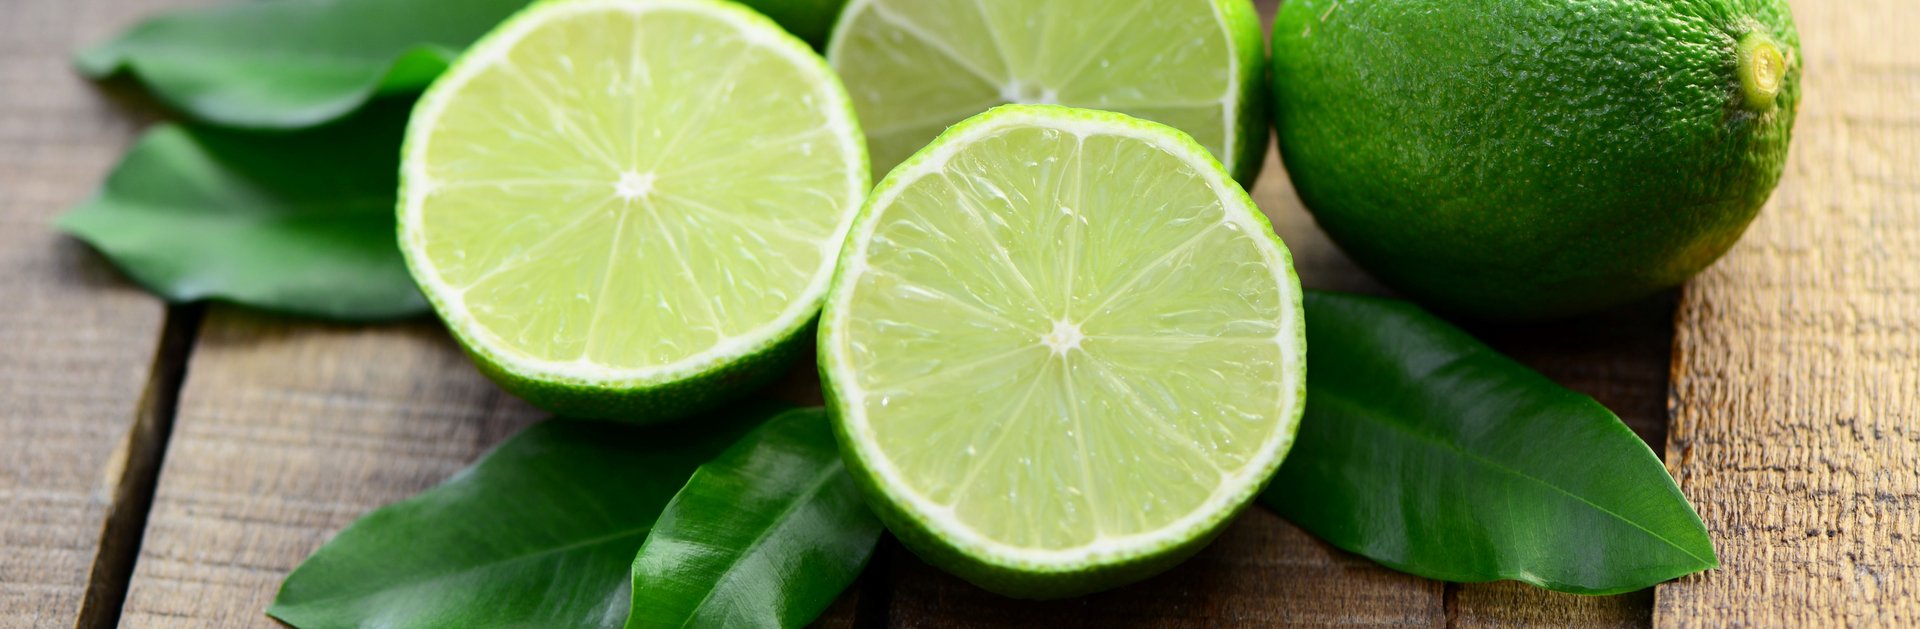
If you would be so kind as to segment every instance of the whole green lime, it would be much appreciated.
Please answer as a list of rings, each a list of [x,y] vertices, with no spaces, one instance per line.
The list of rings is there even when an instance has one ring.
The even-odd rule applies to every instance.
[[[1720,257],[1740,236],[1781,177],[1800,95],[1798,35],[1785,0],[1516,0],[1501,2],[1442,0],[1287,0],[1275,21],[1272,42],[1275,121],[1282,155],[1299,195],[1324,229],[1356,260],[1386,283],[1441,310],[1481,318],[1526,319],[1571,315],[1636,299],[1679,284]]]

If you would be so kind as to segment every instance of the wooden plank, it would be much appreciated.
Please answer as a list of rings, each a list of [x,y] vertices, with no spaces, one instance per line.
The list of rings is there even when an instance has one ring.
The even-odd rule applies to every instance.
[[[162,2],[72,2],[64,0],[26,0],[7,3],[0,21],[0,296],[0,466],[0,627],[91,625],[98,614],[83,605],[90,581],[104,585],[93,591],[108,594],[123,582],[154,461],[171,394],[169,375],[184,354],[177,350],[155,358],[163,346],[165,306],[132,287],[95,254],[51,228],[52,217],[86,198],[132,139],[139,123],[70,70],[69,55],[74,46],[106,36]]]
[[[220,627],[275,626],[263,613],[286,574],[346,524],[371,509],[436,485],[502,440],[546,414],[507,395],[483,378],[440,327],[426,322],[384,326],[338,326],[271,317],[218,306],[208,316],[191,361],[163,471],[123,617],[129,627]],[[809,366],[773,389],[798,401],[818,401]],[[850,626],[859,604],[857,588],[822,620],[826,626]]]
[[[361,327],[320,325],[216,307],[210,311],[191,360],[161,478],[122,618],[127,627],[230,627],[274,625],[263,613],[287,572],[349,522],[369,510],[437,484],[542,414],[506,395],[483,378],[437,326],[425,323]]]
[[[1615,596],[1592,597],[1552,592],[1516,582],[1455,585],[1449,593],[1447,627],[1554,628],[1574,627],[1630,629],[1649,626],[1653,592],[1651,588],[1638,592]]]
[[[1265,509],[1254,508],[1238,519],[1218,540],[1195,557],[1168,572],[1141,583],[1085,597],[1049,602],[1016,601],[991,594],[927,565],[896,545],[890,553],[890,578],[894,584],[887,626],[937,628],[1021,626],[1046,627],[1207,627],[1230,626],[1439,626],[1445,621],[1441,604],[1442,584],[1386,570],[1370,562],[1325,545]]]
[[[1690,285],[1680,307],[1668,464],[1705,519],[1719,549],[1723,568],[1659,588],[1655,624],[1663,627],[1770,626],[1920,626],[1920,409],[1920,106],[1920,4],[1909,0],[1862,0],[1851,2],[1795,2],[1805,64],[1803,105],[1786,176],[1770,204],[1733,252]]]

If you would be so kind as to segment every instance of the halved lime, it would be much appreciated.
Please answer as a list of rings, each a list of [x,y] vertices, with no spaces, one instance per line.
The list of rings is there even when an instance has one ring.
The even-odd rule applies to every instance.
[[[453,333],[484,370],[509,390],[541,406],[568,415],[649,421],[684,413],[776,374],[819,307],[838,249],[870,182],[861,136],[843,89],[821,58],[766,18],[731,3],[711,0],[555,0],[536,3],[481,40],[429,89],[414,112],[406,136],[399,217],[401,246],[416,280]]]
[[[1174,126],[1197,139],[1244,185],[1252,185],[1267,145],[1265,47],[1258,16],[1250,0],[852,0],[843,12],[826,50],[829,61],[844,79],[865,126],[877,178],[954,123],[1002,103],[1057,104],[1121,112]]]
[[[1114,113],[1047,106],[1003,106],[960,123],[900,166],[878,186],[852,231],[821,320],[820,365],[849,465],[890,528],[922,557],[986,588],[1012,596],[1041,598],[1078,594],[1138,579],[1170,566],[1203,546],[1267,482],[1292,442],[1304,402],[1305,347],[1300,290],[1288,251],[1247,196],[1205,149],[1175,129]]]

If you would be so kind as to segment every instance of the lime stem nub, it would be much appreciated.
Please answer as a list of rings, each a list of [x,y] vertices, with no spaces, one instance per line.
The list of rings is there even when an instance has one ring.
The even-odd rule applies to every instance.
[[[1787,61],[1773,38],[1763,32],[1755,31],[1742,38],[1739,45],[1739,73],[1745,108],[1762,113],[1772,110],[1787,75]]]

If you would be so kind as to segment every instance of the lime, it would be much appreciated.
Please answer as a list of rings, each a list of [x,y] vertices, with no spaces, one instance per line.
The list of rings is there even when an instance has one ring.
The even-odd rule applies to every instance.
[[[1781,177],[1800,95],[1798,37],[1786,0],[1515,2],[1287,0],[1273,25],[1274,113],[1282,156],[1300,197],[1323,227],[1351,256],[1385,282],[1444,311],[1485,318],[1518,319],[1565,316],[1630,301],[1682,283],[1731,248]]]
[[[1174,126],[1205,145],[1243,185],[1252,186],[1267,146],[1265,59],[1259,17],[1249,0],[855,0],[845,8],[828,46],[827,58],[841,75],[866,126],[876,179],[927,143],[949,125],[1001,103],[1058,104],[1121,112]]]
[[[820,57],[766,18],[731,3],[709,0],[560,0],[536,3],[482,39],[426,91],[406,130],[399,219],[401,247],[417,282],[455,336],[485,371],[507,389],[558,414],[649,421],[674,417],[777,374],[804,342],[802,331],[817,312],[838,250],[870,182],[861,137],[845,93]]]
[[[1206,149],[1170,127],[1114,113],[1049,106],[1001,106],[954,126],[895,170],[877,187],[852,232],[821,320],[821,370],[849,466],[888,527],[924,559],[991,590],[1016,597],[1045,598],[1080,594],[1132,581],[1163,570],[1201,548],[1263,486],[1291,444],[1303,406],[1305,354],[1300,290],[1288,251],[1247,196]]]

